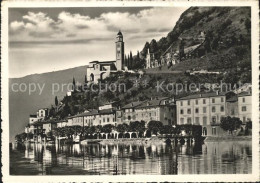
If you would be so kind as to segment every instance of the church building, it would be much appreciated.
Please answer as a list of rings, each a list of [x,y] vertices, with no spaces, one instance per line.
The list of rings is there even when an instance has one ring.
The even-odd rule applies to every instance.
[[[116,60],[114,61],[104,61],[106,62],[94,61],[90,62],[88,66],[87,67],[87,78],[88,82],[97,83],[100,81],[101,81],[110,75],[110,73],[124,70],[124,45],[123,36],[121,32],[122,31],[119,31],[116,37],[116,43],[115,41],[116,47]]]

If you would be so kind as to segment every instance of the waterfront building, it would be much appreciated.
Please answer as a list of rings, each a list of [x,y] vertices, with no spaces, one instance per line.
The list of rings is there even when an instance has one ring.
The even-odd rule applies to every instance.
[[[108,61],[104,62],[96,61],[90,62],[88,66],[87,67],[87,79],[88,81],[93,83],[97,83],[100,81],[101,81],[110,75],[110,73],[119,71],[123,70],[124,66],[124,47],[123,34],[119,31],[116,37],[116,43],[115,41],[116,47],[116,60],[114,61]]]
[[[137,102],[132,102],[122,107],[122,122],[125,123],[129,124],[132,121],[138,121],[136,115],[137,115],[136,111],[136,107],[140,106],[144,101],[135,101]]]
[[[57,122],[51,121],[47,122],[42,122],[42,130],[43,134],[47,134],[46,135],[50,132],[54,130],[56,127],[57,129]]]
[[[177,125],[187,124],[200,125],[203,127],[203,135],[219,135],[223,134],[223,130],[219,126],[221,119],[226,116],[226,101],[230,96],[226,96],[227,93],[216,91],[218,92],[205,93],[195,94],[180,98],[176,99],[177,111]]]
[[[244,123],[248,121],[251,121],[252,117],[252,95],[250,90],[247,92],[243,92],[239,94],[238,95],[238,113],[240,120]]]
[[[62,121],[58,121],[57,124],[57,128],[59,128],[63,127],[68,126],[68,120],[60,120]]]
[[[135,107],[136,118],[137,119],[133,121],[145,121],[147,125],[149,121],[159,121],[163,123],[163,125],[175,125],[176,123],[176,106],[173,99],[166,97],[159,98],[157,97],[153,99],[152,100],[143,102],[141,105]]]

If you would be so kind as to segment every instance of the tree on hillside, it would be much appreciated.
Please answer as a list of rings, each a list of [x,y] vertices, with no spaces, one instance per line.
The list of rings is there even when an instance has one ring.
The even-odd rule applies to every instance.
[[[55,105],[58,106],[58,99],[56,95],[55,100]]]
[[[184,41],[181,39],[179,43],[179,60],[182,61],[182,59],[184,56]]]
[[[124,60],[124,66],[128,67],[126,66],[128,66],[127,63],[127,57],[125,53]]]
[[[157,43],[155,39],[152,39],[151,43],[150,41],[150,52],[152,53],[156,53],[158,49]]]
[[[133,60],[132,51],[130,51],[130,58],[129,56],[130,62],[130,66],[129,66],[131,70],[133,67]]]
[[[140,59],[140,54],[138,50],[137,52],[137,56],[136,57],[139,62]]]
[[[220,124],[220,126],[223,130],[231,132],[232,135],[233,131],[239,128],[240,128],[240,127],[242,123],[242,122],[239,118],[227,116],[227,117],[222,118]]]
[[[128,53],[127,62],[127,66],[129,70],[130,68],[130,58]]]
[[[73,91],[77,90],[76,89],[76,84],[74,76],[73,78]]]

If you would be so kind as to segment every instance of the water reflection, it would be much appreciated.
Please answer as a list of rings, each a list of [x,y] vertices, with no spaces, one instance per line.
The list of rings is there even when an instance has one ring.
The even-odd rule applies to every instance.
[[[16,168],[14,165],[24,158],[32,163],[36,164],[39,174],[50,174],[54,175],[65,174],[86,174],[90,175],[95,174],[99,175],[104,174],[108,175],[143,174],[158,174],[160,175],[171,174],[244,174],[251,173],[252,159],[252,147],[250,142],[209,142],[204,144],[186,144],[168,145],[164,144],[156,145],[136,145],[130,144],[126,145],[102,145],[98,144],[84,145],[77,144],[71,145],[53,145],[31,144],[27,144],[12,151],[10,160],[12,165],[11,170]],[[12,162],[12,154],[18,152],[24,156],[17,160],[18,162]],[[20,171],[18,166],[15,172]]]

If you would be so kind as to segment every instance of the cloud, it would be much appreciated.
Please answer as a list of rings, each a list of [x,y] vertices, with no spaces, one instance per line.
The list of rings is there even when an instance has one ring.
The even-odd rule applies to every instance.
[[[10,23],[10,41],[30,41],[28,42],[37,41],[45,42],[54,41],[62,41],[67,42],[80,39],[87,40],[101,40],[114,38],[117,31],[121,29],[126,39],[133,37],[147,37],[147,34],[153,38],[152,36],[158,36],[158,33],[168,33],[173,27],[178,18],[179,14],[173,13],[176,8],[171,8],[161,7],[157,8],[145,9],[133,14],[126,12],[113,12],[103,13],[99,16],[94,18],[84,15],[74,14],[64,11],[60,12],[55,20],[43,12],[33,13],[35,12],[29,12],[22,17],[22,21],[14,21]]]

